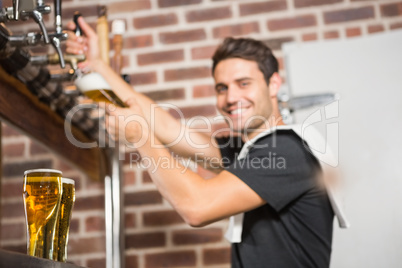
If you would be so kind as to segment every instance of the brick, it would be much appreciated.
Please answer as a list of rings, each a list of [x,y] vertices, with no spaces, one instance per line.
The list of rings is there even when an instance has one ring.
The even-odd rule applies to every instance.
[[[138,256],[127,256],[126,254],[125,259],[125,266],[131,268],[137,268],[139,267],[139,263]]]
[[[402,14],[402,2],[398,2],[400,3],[385,4],[380,7],[382,17],[390,17],[401,16]]]
[[[156,72],[144,72],[146,73],[141,73],[131,74],[130,77],[131,81],[130,79],[132,85],[140,85],[153,84],[157,83],[157,77]]]
[[[253,3],[241,4],[239,5],[240,15],[241,16],[245,16],[257,14],[266,13],[277,11],[286,10],[287,8],[287,4],[285,0],[275,0],[273,1],[269,1]]]
[[[176,62],[183,61],[184,59],[184,52],[181,48],[177,50],[162,51],[150,53],[140,54],[137,55],[137,59],[138,65],[142,66],[145,65],[156,64],[172,62]]]
[[[282,57],[277,57],[278,63],[278,69],[280,70],[284,70],[284,61]],[[285,83],[285,79],[282,77],[281,76],[283,83]]]
[[[283,37],[281,38],[277,38],[265,40],[261,40],[272,50],[279,50],[281,49],[283,44],[285,43],[294,41],[294,38],[292,37]]]
[[[334,30],[335,31],[328,31],[324,33],[324,39],[335,39],[339,38],[339,34],[338,31]]]
[[[275,31],[293,29],[299,28],[316,26],[317,24],[316,17],[313,15],[300,15],[302,16],[291,17],[293,18],[274,19],[270,20],[267,23],[268,30]]]
[[[167,14],[157,15],[156,15],[137,18],[133,19],[133,24],[135,28],[140,29],[156,27],[160,27],[177,24],[178,20],[176,14],[172,13]]]
[[[208,229],[199,229],[185,230],[181,230],[173,231],[172,236],[173,243],[176,245],[187,245],[198,244],[211,243],[221,241],[223,237],[222,230],[222,229],[215,228],[212,228]]]
[[[385,30],[383,25],[369,25],[367,29],[368,31],[368,33],[372,33],[383,32]]]
[[[216,114],[216,106],[214,105],[205,105],[201,106],[185,107],[184,107],[180,109],[181,113],[182,114],[178,114],[177,111],[173,111],[171,108],[169,111],[172,116],[178,119],[184,116],[184,118],[191,118],[195,116],[207,116],[205,117],[217,115]]]
[[[146,233],[134,234],[126,235],[125,238],[125,248],[128,249],[140,249],[149,248],[162,247],[166,245],[166,236],[164,232],[156,232],[154,233]]]
[[[171,267],[192,266],[196,266],[196,256],[194,251],[188,250],[182,250],[184,251],[167,252],[165,251],[161,253],[145,254],[145,268],[150,268]]]
[[[204,40],[206,39],[206,33],[204,29],[195,29],[193,30],[186,30],[174,32],[166,32],[160,33],[159,38],[161,43],[164,44],[173,44],[177,43],[190,42]]]
[[[105,230],[105,218],[100,216],[92,216],[85,219],[85,228],[86,232],[98,231],[102,231]]]
[[[82,196],[76,199],[74,206],[74,210],[77,211],[89,210],[100,209],[104,210],[104,196],[102,195],[96,195],[98,196],[93,196],[85,197],[87,196]]]
[[[185,90],[184,88],[180,88],[178,89],[173,89],[154,91],[145,93],[145,95],[155,101],[175,100],[184,99],[185,97]]]
[[[228,7],[216,7],[218,8],[200,9],[186,12],[186,21],[191,23],[192,22],[198,22],[211,21],[215,20],[231,18],[232,17],[232,13],[230,8]]]
[[[249,22],[251,23],[246,23],[233,25],[223,26],[213,28],[213,37],[216,38],[223,38],[227,37],[232,36],[246,35],[254,33],[258,33],[260,32],[259,25],[257,22]]]
[[[125,194],[124,201],[125,206],[137,206],[144,205],[161,204],[162,202],[162,197],[158,191],[143,191],[145,192],[140,192]]]
[[[1,228],[1,233],[0,231],[1,236],[0,239],[3,241],[15,239],[25,239],[26,237],[26,227],[25,223],[14,223],[10,224],[2,223]]]
[[[78,233],[79,231],[79,224],[80,224],[78,219],[76,219],[72,218],[70,222],[70,226],[69,231],[71,233]]]
[[[361,36],[362,32],[361,34],[361,29],[359,27],[355,27],[353,28],[347,28],[346,31],[346,36],[348,37],[352,37]]]
[[[230,262],[231,256],[231,252],[230,248],[213,248],[211,249],[204,249],[202,253],[203,264],[206,265],[216,265],[229,264]]]
[[[296,8],[300,8],[307,7],[323,5],[328,5],[343,2],[343,0],[294,0],[294,5]]]
[[[175,69],[165,70],[164,75],[164,81],[178,81],[191,79],[206,78],[210,77],[210,68],[208,67],[191,67],[193,68],[189,68]]]
[[[151,9],[151,5],[150,0],[142,0],[140,1],[132,1],[126,2],[128,1],[116,2],[109,2],[107,6],[107,10],[108,14],[118,14],[124,12],[124,13],[129,12],[134,12],[142,10],[146,10]]]
[[[191,55],[193,60],[202,59],[211,59],[217,47],[216,45],[212,46],[208,46],[193,48],[191,50]]]
[[[95,259],[88,259],[87,262],[87,267],[106,268],[106,259],[104,258],[97,258]],[[129,267],[131,266],[127,266],[125,267]]]
[[[24,211],[24,207],[22,197],[22,188],[21,190],[21,201],[17,203],[11,203],[5,204],[3,201],[1,204],[1,210],[2,217],[11,218],[18,218],[25,217]]]
[[[123,45],[125,49],[148,47],[149,47],[153,45],[153,40],[152,35],[142,35],[138,36],[130,37],[125,37],[124,43]]]
[[[47,148],[40,144],[32,141],[30,145],[30,154],[32,155],[36,155],[49,153],[49,150]]]
[[[141,161],[141,156],[138,151],[134,151],[136,152],[126,152],[124,158],[124,165],[130,165],[130,169],[131,167],[131,165],[142,162]]]
[[[158,6],[161,8],[173,7],[178,6],[182,6],[189,5],[198,4],[202,2],[202,0],[158,0]]]
[[[339,10],[334,11],[324,12],[324,20],[325,24],[329,24],[345,22],[352,21],[368,19],[373,18],[375,17],[374,10],[375,9],[371,6],[366,6],[368,7],[363,7],[351,9],[347,9]]]
[[[124,186],[134,185],[136,181],[135,174],[136,173],[129,171],[131,172],[125,171],[123,176],[124,180]]]
[[[10,198],[23,195],[22,194],[23,186],[23,180],[22,178],[17,181],[13,180],[14,181],[3,180],[3,182],[1,186],[0,185],[1,191],[1,197],[4,198]]]
[[[153,183],[152,178],[151,180],[150,174],[146,171],[145,170],[142,174],[142,183]]]
[[[209,97],[217,95],[215,90],[214,85],[198,85],[193,87],[193,98]]]
[[[62,170],[63,172],[68,171],[74,170],[76,169],[72,167],[66,160],[59,158],[58,159],[57,163],[55,163],[55,168],[59,170]]]
[[[303,34],[302,36],[302,40],[305,41],[314,41],[318,39],[318,38],[316,33],[309,33],[307,34]]]
[[[99,253],[104,253],[105,251],[105,238],[104,236],[98,237],[85,238],[81,237],[71,237],[70,235],[68,245],[68,250],[69,254],[78,254]]]
[[[79,10],[79,11],[85,19],[87,17],[96,16],[96,18],[98,14],[97,7],[96,5],[91,4],[87,6],[84,6],[80,5],[79,8],[75,7],[63,7],[62,12],[63,19],[64,18],[68,18],[72,19],[75,11]]]
[[[397,22],[392,24],[391,23],[390,28],[391,30],[400,29],[402,28],[402,22]]]
[[[17,143],[15,144],[7,144],[3,145],[2,151],[3,155],[4,158],[13,157],[23,156],[25,148],[25,144],[23,143]]]
[[[53,164],[52,160],[48,159],[43,159],[45,160],[28,161],[20,162],[4,163],[3,166],[3,176],[6,177],[19,176],[23,178],[24,171],[31,169],[42,168],[52,168]]]
[[[135,228],[136,226],[136,215],[133,213],[126,213],[124,217],[125,227],[126,228]]]
[[[160,211],[144,212],[142,216],[143,224],[145,226],[155,227],[156,226],[164,226],[171,225],[180,224],[184,223],[184,221],[181,217],[176,211],[172,210],[167,210],[163,211]]]

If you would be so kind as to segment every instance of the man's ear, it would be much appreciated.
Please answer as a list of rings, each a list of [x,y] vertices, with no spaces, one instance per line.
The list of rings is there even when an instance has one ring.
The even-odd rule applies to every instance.
[[[276,71],[270,78],[269,85],[269,89],[271,98],[276,98],[282,83],[282,80],[280,76]]]

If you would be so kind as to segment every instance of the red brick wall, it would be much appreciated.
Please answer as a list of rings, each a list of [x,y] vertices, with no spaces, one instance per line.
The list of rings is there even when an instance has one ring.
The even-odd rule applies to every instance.
[[[133,87],[162,103],[171,103],[181,107],[186,117],[198,115],[215,116],[213,82],[210,76],[210,56],[223,37],[232,35],[253,37],[265,41],[274,51],[281,63],[281,75],[285,78],[281,49],[281,44],[285,42],[304,42],[317,40],[353,38],[402,28],[402,1],[390,0],[277,0],[270,1],[250,0],[131,0],[124,1],[65,0],[63,4],[63,16],[67,21],[77,9],[92,23],[96,23],[96,4],[108,5],[108,17],[110,22],[116,19],[125,19],[127,26],[123,53],[125,65],[123,72],[130,75]],[[124,163],[124,174],[126,253],[127,267],[149,268],[158,267],[229,267],[229,244],[222,238],[227,222],[223,221],[201,229],[189,228],[161,197],[151,182],[147,171],[139,168],[131,168],[128,159]],[[69,260],[83,266],[105,267],[103,184],[86,180],[82,175],[42,147],[5,125],[2,138],[3,158],[3,174],[1,198],[1,226],[0,247],[25,253],[25,235],[21,191],[23,170],[36,167],[51,167],[61,169],[67,177],[75,178],[77,185],[77,199],[73,214],[69,247]],[[10,25],[14,32],[38,29],[35,25],[26,22]],[[206,177],[211,175],[200,168],[199,173]],[[52,28],[53,18],[49,16],[47,23]],[[4,6],[11,6],[10,1],[3,1]]]

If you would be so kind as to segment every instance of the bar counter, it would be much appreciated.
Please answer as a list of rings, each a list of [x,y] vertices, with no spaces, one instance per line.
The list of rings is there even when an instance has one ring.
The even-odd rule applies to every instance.
[[[24,254],[8,251],[0,249],[0,268],[14,268],[18,267],[25,268],[77,268],[81,267],[73,264],[67,263],[58,262],[40,258],[34,257]]]

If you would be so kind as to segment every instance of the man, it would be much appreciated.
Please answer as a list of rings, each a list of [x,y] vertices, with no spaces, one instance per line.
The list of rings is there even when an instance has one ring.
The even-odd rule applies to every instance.
[[[122,108],[103,106],[109,114],[106,123],[109,133],[116,139],[123,137],[138,150],[142,157],[153,159],[150,163],[158,163],[158,158],[169,162],[169,168],[163,168],[155,165],[150,167],[152,179],[160,192],[189,225],[199,227],[235,215],[240,215],[240,229],[233,223],[229,237],[232,242],[232,267],[329,267],[332,237],[333,212],[327,193],[320,185],[319,178],[322,171],[320,164],[304,144],[302,139],[289,127],[284,126],[277,104],[277,94],[281,84],[277,61],[268,47],[256,40],[227,38],[214,54],[212,69],[217,97],[217,108],[231,128],[232,137],[216,139],[203,132],[196,133],[187,126],[183,126],[163,109],[157,109],[151,114],[153,102],[142,94],[134,91],[100,59],[96,35],[81,17],[79,23],[86,37],[76,37],[72,35],[67,43],[67,53],[85,53],[88,61],[80,66],[102,74],[115,91],[126,103],[129,108]],[[198,161],[202,158],[204,164],[217,173],[213,179],[205,180],[194,172],[181,166],[169,150],[183,157],[190,157]],[[173,143],[183,129],[191,134],[191,142],[185,138]],[[217,167],[212,159],[218,159],[226,168]],[[127,121],[123,124],[119,117],[136,119]],[[192,146],[192,144],[205,145],[209,146]],[[151,119],[156,121],[151,127]]]

